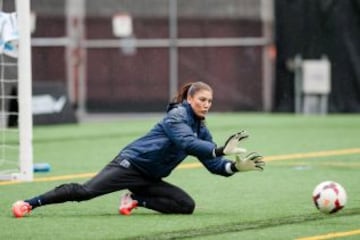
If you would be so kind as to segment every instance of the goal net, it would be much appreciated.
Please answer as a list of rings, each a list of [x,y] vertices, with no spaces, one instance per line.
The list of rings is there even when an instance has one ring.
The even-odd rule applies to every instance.
[[[32,93],[30,31],[30,0],[16,0],[13,8],[15,10],[7,13],[3,7],[3,1],[0,1],[1,6],[0,11],[0,100],[1,104],[0,117],[0,180],[9,180],[32,181],[33,177],[32,126],[32,114],[31,105]]]

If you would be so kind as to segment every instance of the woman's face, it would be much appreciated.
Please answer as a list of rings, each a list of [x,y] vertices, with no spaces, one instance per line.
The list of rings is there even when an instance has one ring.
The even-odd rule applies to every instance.
[[[205,116],[208,112],[212,104],[212,98],[213,100],[212,91],[206,90],[199,90],[193,95],[195,96],[189,96],[187,97],[187,101],[191,106],[195,114],[199,117],[205,117]]]

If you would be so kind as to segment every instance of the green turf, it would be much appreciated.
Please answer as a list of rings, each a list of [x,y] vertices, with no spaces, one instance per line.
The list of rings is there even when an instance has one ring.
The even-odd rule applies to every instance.
[[[58,204],[37,209],[28,217],[21,219],[12,218],[10,210],[12,203],[16,200],[34,196],[65,182],[83,182],[88,178],[76,178],[64,181],[52,181],[25,183],[8,185],[0,185],[0,220],[1,224],[0,239],[223,239],[293,239],[327,234],[333,232],[346,232],[360,229],[360,199],[359,184],[360,154],[346,154],[333,156],[292,159],[277,161],[269,161],[264,172],[249,172],[226,178],[209,174],[204,168],[184,169],[177,169],[167,180],[183,188],[192,195],[197,204],[195,214],[189,216],[160,214],[144,209],[137,209],[131,217],[117,215],[117,208],[121,192],[107,195],[87,202]],[[303,116],[276,114],[214,114],[209,115],[207,123],[213,134],[214,139],[220,144],[235,131],[246,129],[250,134],[250,139],[244,143],[245,147],[269,157],[289,154],[360,148],[360,115]],[[35,173],[35,179],[72,174],[95,173],[114,157],[122,147],[147,131],[161,117],[153,117],[144,119],[121,119],[111,122],[35,127],[34,132],[34,162],[49,162],[53,168],[50,173]],[[324,215],[317,211],[311,201],[312,190],[319,182],[330,179],[339,182],[347,189],[349,200],[344,210],[334,215]],[[360,239],[360,234],[347,237],[345,239]],[[184,163],[196,162],[196,159],[189,157]]]

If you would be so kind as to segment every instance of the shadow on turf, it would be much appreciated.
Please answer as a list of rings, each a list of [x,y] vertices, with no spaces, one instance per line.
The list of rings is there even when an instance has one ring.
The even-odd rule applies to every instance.
[[[282,225],[288,225],[322,220],[330,217],[328,216],[330,215],[315,213],[313,214],[296,216],[292,216],[281,218],[270,219],[266,219],[258,221],[246,222],[235,222],[231,224],[227,223],[222,225],[217,225],[209,226],[202,228],[190,229],[186,229],[178,231],[168,232],[162,232],[151,235],[133,237],[125,239],[132,240],[161,240],[182,239],[198,237],[214,235],[218,235],[226,233],[237,232],[241,232],[251,230],[262,229],[281,226]],[[355,208],[353,209],[347,209],[340,213],[336,214],[330,216],[334,218],[338,218],[347,216],[358,215],[360,214],[360,208]]]

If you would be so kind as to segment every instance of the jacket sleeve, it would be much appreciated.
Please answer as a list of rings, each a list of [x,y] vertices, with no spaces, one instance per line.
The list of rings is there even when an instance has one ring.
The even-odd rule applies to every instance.
[[[213,142],[200,139],[198,137],[193,131],[189,125],[186,109],[179,107],[171,110],[163,120],[163,127],[165,132],[171,141],[179,148],[184,150],[187,154],[203,159],[209,159],[213,158],[213,152],[215,145]]]
[[[199,159],[200,161],[205,167],[208,171],[214,174],[223,176],[228,177],[233,175],[235,173],[233,172],[232,171],[230,166],[231,166],[232,161],[229,160],[224,158],[225,157],[216,157],[218,158],[206,159]]]
[[[235,173],[231,171],[231,165],[232,161],[227,159],[223,157],[216,157],[218,158],[207,159],[203,159],[199,158],[200,162],[204,165],[207,170],[212,173],[215,174],[227,177],[231,176]],[[212,136],[211,134],[206,127],[203,127],[201,133],[202,133],[200,137],[205,140],[213,142]]]

